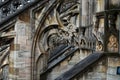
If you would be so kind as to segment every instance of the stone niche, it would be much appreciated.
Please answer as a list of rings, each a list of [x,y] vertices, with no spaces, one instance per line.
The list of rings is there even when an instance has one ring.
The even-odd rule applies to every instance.
[[[109,17],[109,27],[107,31],[107,39],[108,37],[107,42],[107,48],[108,52],[118,52],[119,48],[119,20],[120,22],[119,14],[115,13],[114,14],[110,14]],[[116,15],[117,15],[117,16],[116,17]]]

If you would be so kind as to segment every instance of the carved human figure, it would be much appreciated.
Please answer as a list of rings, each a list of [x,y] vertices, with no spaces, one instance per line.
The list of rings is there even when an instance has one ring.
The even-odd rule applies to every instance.
[[[117,38],[113,35],[112,34],[109,38],[109,41],[107,47],[108,47],[108,51],[113,52],[118,52],[118,43]]]

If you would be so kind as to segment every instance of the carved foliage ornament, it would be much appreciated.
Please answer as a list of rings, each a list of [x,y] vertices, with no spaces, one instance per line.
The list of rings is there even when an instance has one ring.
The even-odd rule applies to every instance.
[[[31,3],[35,1],[33,0],[0,0],[0,19],[2,20],[6,20],[4,19],[12,15],[20,10],[21,10],[25,7],[29,5]],[[5,5],[5,3],[6,3],[6,4]],[[1,22],[1,21],[0,20],[0,22]]]
[[[75,1],[74,2],[68,1],[68,4],[65,0],[65,4],[64,2],[58,5],[58,7],[53,11],[52,11],[51,15],[50,13],[48,18],[50,19],[46,19],[47,21],[48,23],[49,21],[49,26],[47,23],[47,27],[44,29],[43,30],[39,40],[40,40],[40,44],[39,45],[43,53],[47,51],[52,50],[56,47],[62,44],[66,44],[77,45],[78,43],[78,30],[79,24],[78,26],[79,22],[78,24],[77,21],[79,18],[79,5],[78,5],[79,3]],[[52,20],[55,20],[56,22],[55,24]],[[42,47],[43,46],[45,47]]]
[[[32,53],[34,54],[34,58],[38,60],[37,61],[41,60],[40,64],[42,63],[46,64],[44,66],[42,65],[37,65],[39,66],[38,69],[39,69],[43,71],[46,69],[42,69],[47,65],[48,58],[49,59],[51,54],[50,54],[55,48],[65,44],[66,45],[78,45],[78,35],[79,19],[79,3],[75,0],[62,0],[64,1],[58,0],[50,0],[50,3],[47,3],[47,5],[50,4],[49,6],[45,6],[40,12],[41,12],[38,19],[36,16],[36,19],[40,21],[38,24],[37,30],[35,36],[33,44],[34,44]],[[39,51],[37,56],[36,58],[37,51],[36,53],[35,49],[36,50],[35,46],[38,46],[40,52]],[[33,59],[34,63],[32,65],[34,70],[36,67],[36,63]],[[33,69],[33,70],[32,75],[36,74]],[[32,80],[36,80],[36,77],[32,76],[34,79]],[[44,54],[41,54],[39,55],[39,53],[43,53]],[[40,74],[39,72],[38,70],[38,74]],[[40,56],[38,58],[38,55]],[[40,57],[43,56],[45,57]]]

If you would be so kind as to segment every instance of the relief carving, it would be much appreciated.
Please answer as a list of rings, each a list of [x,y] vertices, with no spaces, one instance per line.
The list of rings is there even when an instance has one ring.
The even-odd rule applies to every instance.
[[[58,7],[54,9],[51,13],[52,14],[49,14],[44,24],[46,27],[47,28],[43,28],[41,35],[39,41],[40,39],[39,46],[40,46],[39,48],[41,49],[42,53],[51,51],[56,47],[63,44],[77,45],[78,47],[78,31],[79,23],[76,22],[79,21],[79,7],[78,2],[74,1],[75,2],[68,1],[66,4],[64,3],[57,6]],[[50,28],[51,27],[53,28]]]
[[[44,65],[40,65],[36,64],[38,68],[36,68],[40,70],[38,71],[37,73],[39,74],[41,73],[39,71],[40,71],[44,71],[46,68],[48,61],[51,57],[53,51],[57,48],[63,45],[70,46],[72,45],[77,47],[78,45],[78,36],[79,28],[78,30],[79,26],[79,6],[81,6],[77,4],[80,4],[75,0],[63,0],[65,1],[58,4],[57,5],[57,6],[53,8],[47,16],[45,16],[46,18],[44,22],[43,20],[43,25],[39,26],[38,25],[38,24],[42,24],[38,22],[40,18],[42,22],[41,15],[42,15],[45,13],[46,7],[41,10],[43,13],[43,14],[41,13],[38,14],[39,18],[35,18],[38,20],[36,20],[36,24],[35,26],[41,27],[41,28],[38,33],[40,34],[37,34],[38,38],[36,45],[37,43],[39,50],[37,57],[35,56],[36,57],[36,61],[39,60],[40,60],[42,61],[37,63],[41,64],[44,63]],[[42,57],[40,56],[44,56],[44,58]],[[49,11],[48,9],[47,12]],[[42,54],[38,54],[40,53],[41,53]]]
[[[116,25],[117,18],[117,14],[115,13],[113,13],[109,15],[109,27],[107,35],[108,35],[107,49],[109,52],[118,52],[118,41],[119,39],[118,38],[119,32]]]
[[[118,52],[118,43],[117,38],[113,35],[112,34],[109,38],[109,41],[107,47],[108,47],[108,51],[113,52]]]
[[[96,44],[96,51],[103,51],[103,44],[99,41],[97,41]]]
[[[96,38],[96,51],[103,51],[103,44],[104,30],[104,19],[100,18],[102,19],[96,18],[94,23],[93,32],[93,33]]]

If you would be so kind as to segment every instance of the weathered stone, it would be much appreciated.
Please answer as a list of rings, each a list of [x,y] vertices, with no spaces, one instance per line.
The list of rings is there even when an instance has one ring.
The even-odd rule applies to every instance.
[[[120,66],[120,58],[114,57],[110,58],[108,58],[108,66],[113,67],[115,67]]]
[[[42,0],[47,2],[41,5],[42,1],[36,4],[38,5],[33,5],[33,7],[29,6],[30,8],[24,12],[20,12],[20,14],[15,13],[14,17],[9,16],[11,19],[8,19],[4,25],[0,25],[0,46],[10,44],[10,53],[7,58],[2,59],[1,54],[7,55],[1,49],[0,54],[0,62],[3,62],[3,64],[0,64],[0,79],[2,80],[1,75],[4,77],[9,74],[9,80],[47,80],[41,78],[41,73],[45,73],[49,75],[42,75],[49,80],[54,80],[58,77],[63,74],[67,71],[70,71],[68,74],[71,73],[71,77],[75,74],[75,78],[72,80],[120,80],[120,76],[116,74],[118,65],[120,67],[120,60],[119,56],[114,57],[112,56],[104,56],[99,60],[97,60],[84,68],[86,69],[81,69],[82,66],[89,64],[93,60],[98,58],[96,57],[92,58],[88,60],[89,63],[86,62],[88,56],[95,53],[99,53],[99,51],[103,51],[101,53],[107,52],[106,54],[110,52],[118,52],[119,42],[120,41],[118,37],[120,16],[119,12],[120,0]],[[2,19],[1,15],[6,13],[5,17],[11,14],[11,7],[13,15],[14,13],[14,8],[20,9],[25,7],[22,5],[28,3],[33,0],[18,0],[12,3],[10,3],[14,0],[1,5],[5,0],[0,0],[0,19]],[[54,51],[59,45],[65,45],[70,46],[70,49],[65,49],[65,51],[62,49],[54,55],[50,56],[52,51]],[[54,59],[52,65],[49,62],[49,58],[57,55],[60,51],[64,51]],[[82,62],[81,67],[77,67],[76,73],[69,70],[74,68],[78,64]],[[80,48],[75,52],[71,53],[71,51],[76,48]],[[7,64],[10,68],[3,70]],[[49,65],[52,66],[50,70],[47,69]],[[17,22],[11,22],[13,18]],[[69,54],[70,53],[72,54],[67,57],[63,57]],[[85,64],[82,60],[86,61]],[[6,39],[12,39],[10,41]],[[57,63],[57,59],[58,61],[60,63]],[[40,0],[35,0],[38,1]],[[0,20],[3,21],[5,20]]]

